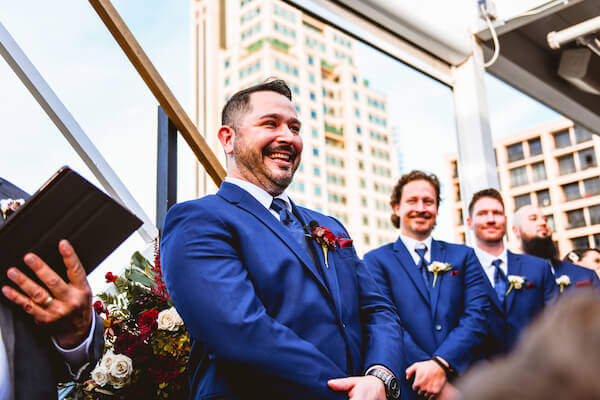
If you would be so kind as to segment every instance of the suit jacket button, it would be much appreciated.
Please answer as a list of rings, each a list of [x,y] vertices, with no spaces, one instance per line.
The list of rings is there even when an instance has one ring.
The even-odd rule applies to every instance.
[[[345,329],[346,328],[346,324],[344,323],[342,323],[342,327]]]
[[[435,327],[436,332],[437,331],[441,331],[442,330],[442,326],[439,324],[438,323]]]

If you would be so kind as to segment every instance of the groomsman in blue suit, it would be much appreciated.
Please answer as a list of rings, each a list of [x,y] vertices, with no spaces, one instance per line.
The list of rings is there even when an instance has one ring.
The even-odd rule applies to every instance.
[[[360,260],[344,227],[335,219],[296,205],[285,192],[299,164],[302,150],[301,125],[294,107],[289,87],[282,80],[271,80],[235,93],[224,107],[218,136],[226,155],[227,177],[217,194],[175,205],[167,215],[161,244],[162,264],[168,290],[191,335],[192,345],[189,365],[192,399],[398,399],[401,391],[395,375],[402,374],[402,327],[391,303],[381,293],[364,265]]]
[[[467,246],[448,243],[432,239],[431,234],[435,226],[440,198],[440,185],[436,176],[419,171],[413,171],[401,177],[391,195],[392,223],[400,229],[400,238],[394,243],[385,245],[365,255],[365,261],[385,295],[394,302],[405,330],[404,345],[407,379],[415,379],[412,388],[416,394],[426,398],[433,398],[452,391],[453,387],[448,381],[465,370],[473,361],[473,351],[482,341],[486,333],[486,315],[490,306],[481,267],[473,250]]]
[[[520,333],[543,308],[554,300],[558,290],[548,261],[540,258],[524,254],[515,254],[507,250],[504,244],[507,222],[502,195],[495,189],[489,187],[474,194],[468,207],[469,215],[467,222],[468,226],[473,232],[476,244],[475,252],[487,278],[485,286],[492,305],[488,318],[489,332],[485,340],[480,346],[480,355],[490,358],[497,354],[509,352],[513,347]]]
[[[559,259],[557,250],[552,240],[552,232],[541,209],[534,206],[528,205],[519,209],[515,214],[513,230],[516,236],[520,241],[521,249],[524,253],[540,257],[548,260],[551,264],[553,274],[562,291],[569,291],[578,288],[587,288],[591,287],[596,290],[600,290],[600,281],[595,272],[586,268]]]

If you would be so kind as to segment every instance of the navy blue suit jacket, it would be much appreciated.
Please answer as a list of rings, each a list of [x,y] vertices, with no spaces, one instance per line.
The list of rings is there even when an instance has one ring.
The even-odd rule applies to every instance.
[[[327,386],[327,379],[363,374],[366,368],[374,364],[384,365],[402,378],[402,331],[399,320],[390,302],[381,294],[372,278],[352,247],[338,248],[327,255],[329,268],[325,267],[322,248],[313,240],[309,241],[321,265],[316,265],[283,224],[279,221],[249,193],[235,185],[225,182],[216,195],[175,205],[167,214],[161,245],[162,266],[168,290],[192,337],[192,347],[189,366],[193,399],[222,398],[346,399],[347,394],[332,391]],[[337,220],[295,205],[294,212],[304,225],[314,220],[338,236],[348,234]]]
[[[568,275],[572,284],[564,289],[567,291],[577,288],[590,287],[600,291],[600,281],[595,271],[571,263],[566,261],[560,261],[558,265],[554,267],[554,274],[556,278],[560,277],[562,275]]]
[[[520,333],[545,306],[553,301],[559,291],[547,260],[529,255],[512,253],[507,251],[507,267],[508,275],[518,275],[525,278],[525,284],[519,291],[513,288],[505,298],[504,304],[501,304],[494,288],[486,277],[486,290],[492,305],[488,318],[489,332],[484,341],[480,346],[478,352],[479,356],[489,358],[497,354],[511,351]]]
[[[431,257],[430,262],[437,261],[451,264],[452,270],[438,274],[435,286],[428,297],[423,279],[408,250],[399,238],[395,243],[385,245],[366,254],[364,260],[386,296],[392,300],[396,307],[405,331],[404,346],[406,367],[417,361],[429,360],[433,355],[441,356],[461,374],[473,361],[473,349],[481,343],[486,333],[486,316],[490,306],[481,266],[473,250],[467,246],[432,240]]]

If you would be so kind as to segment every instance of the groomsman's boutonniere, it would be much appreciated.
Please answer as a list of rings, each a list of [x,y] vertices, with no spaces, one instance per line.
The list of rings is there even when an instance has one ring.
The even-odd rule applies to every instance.
[[[560,293],[562,293],[566,287],[571,285],[571,281],[569,277],[569,276],[563,274],[560,277],[556,278],[556,284],[559,285],[560,289]]]
[[[13,213],[22,205],[24,204],[24,200],[22,199],[3,199],[1,200],[0,201],[0,210],[2,214],[4,219],[6,219]]]
[[[328,250],[336,250],[336,243],[338,239],[328,228],[316,225],[318,224],[314,221],[311,221],[310,225],[311,231],[312,236],[321,247],[323,251],[325,263],[327,269],[329,268],[327,258]]]
[[[446,272],[450,270],[451,270],[451,266],[449,263],[445,263],[437,261],[434,261],[430,264],[429,264],[427,268],[429,272],[432,272],[434,276],[433,283],[432,287],[435,287],[436,282],[438,274],[442,272]]]
[[[509,294],[513,288],[516,290],[521,290],[525,282],[525,278],[523,276],[517,275],[508,275],[507,279],[510,285],[505,295]]]

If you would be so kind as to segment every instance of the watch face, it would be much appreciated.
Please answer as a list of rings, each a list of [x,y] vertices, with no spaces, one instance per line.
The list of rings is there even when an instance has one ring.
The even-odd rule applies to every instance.
[[[401,390],[398,380],[396,378],[392,378],[389,383],[389,393],[391,398],[394,399],[398,399],[400,398]]]

